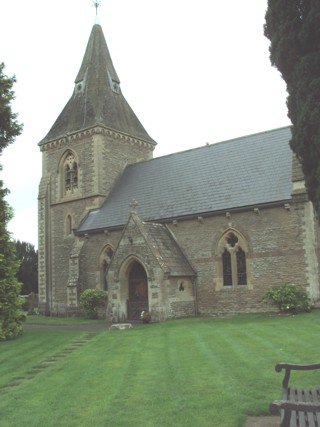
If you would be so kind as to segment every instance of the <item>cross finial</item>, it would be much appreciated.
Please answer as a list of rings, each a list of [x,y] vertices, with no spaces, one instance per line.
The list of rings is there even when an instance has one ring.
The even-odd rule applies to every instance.
[[[131,212],[136,212],[136,207],[138,206],[138,202],[134,199],[132,199],[129,205],[131,209]]]
[[[93,0],[93,6],[95,7],[96,11],[96,16],[98,13],[98,7],[100,7],[100,5],[101,1],[99,0]]]

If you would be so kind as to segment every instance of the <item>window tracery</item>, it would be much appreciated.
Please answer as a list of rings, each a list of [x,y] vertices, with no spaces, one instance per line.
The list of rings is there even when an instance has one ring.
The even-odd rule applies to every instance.
[[[235,231],[231,230],[223,235],[219,243],[219,248],[221,264],[222,286],[225,287],[234,287],[248,284],[247,271],[247,245],[243,237]]]

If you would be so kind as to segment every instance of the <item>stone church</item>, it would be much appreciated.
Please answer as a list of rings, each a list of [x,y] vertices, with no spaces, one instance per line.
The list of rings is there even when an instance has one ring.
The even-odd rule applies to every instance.
[[[142,310],[150,311],[153,321],[185,316],[209,316],[270,311],[261,300],[270,286],[291,283],[302,284],[315,302],[319,297],[319,230],[312,206],[307,197],[300,167],[289,147],[291,132],[288,127],[268,131],[153,159],[156,143],[148,134],[122,94],[119,78],[114,67],[101,26],[94,24],[79,72],[76,77],[72,96],[46,136],[39,144],[42,155],[42,176],[39,188],[39,297],[41,312],[54,315],[80,313],[79,298],[86,288],[106,289],[108,293],[108,315],[113,321],[138,320]]]

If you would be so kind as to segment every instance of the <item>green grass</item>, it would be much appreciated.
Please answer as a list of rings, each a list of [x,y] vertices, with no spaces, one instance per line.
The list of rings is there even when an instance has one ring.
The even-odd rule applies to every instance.
[[[280,397],[282,375],[274,372],[274,364],[280,361],[289,361],[295,363],[306,363],[319,362],[320,313],[312,313],[298,316],[242,316],[224,319],[186,319],[142,326],[131,330],[101,332],[68,355],[30,379],[16,387],[0,389],[0,427],[57,427],[106,427],[183,427],[242,427],[248,415],[267,414],[270,401]],[[30,358],[35,364],[69,345],[71,341],[84,335],[77,332],[27,330],[24,336],[15,341],[0,343],[0,377],[3,385],[18,375],[22,375],[30,369]],[[313,374],[309,381],[319,383],[320,377]]]
[[[27,315],[26,323],[31,324],[55,325],[60,325],[58,326],[65,325],[81,325],[88,324],[105,323],[105,320],[97,320],[79,317],[53,317],[38,315]]]

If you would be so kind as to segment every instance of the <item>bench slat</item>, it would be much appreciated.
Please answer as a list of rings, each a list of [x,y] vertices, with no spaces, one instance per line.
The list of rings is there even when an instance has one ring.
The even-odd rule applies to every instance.
[[[290,427],[297,427],[297,415],[296,411],[293,410],[291,416],[290,423]],[[289,397],[288,395],[290,401],[295,401],[296,399],[296,391],[295,389],[290,387],[288,391]]]
[[[314,400],[314,398],[313,389],[306,389],[304,390],[305,398],[306,402],[312,403],[318,400]],[[310,427],[316,427],[314,413],[310,412],[307,412],[306,414],[306,418],[308,422],[307,426],[308,425]]]
[[[298,411],[298,425],[301,427],[306,427],[305,412],[301,411]],[[296,390],[296,401],[300,402],[304,402],[305,400],[305,391],[299,388],[297,389]]]
[[[318,402],[320,398],[319,396],[320,394],[320,389],[312,389],[312,393],[314,402]],[[315,413],[316,425],[316,426],[320,426],[320,413]]]

